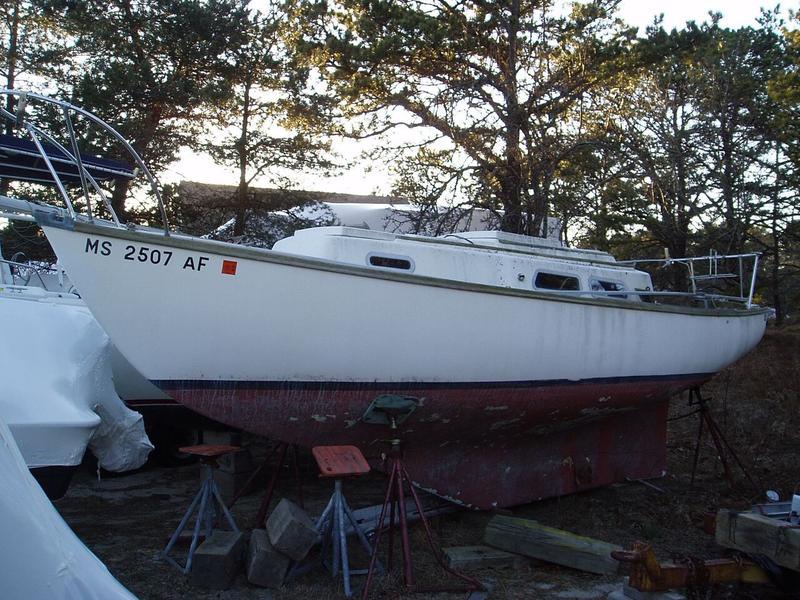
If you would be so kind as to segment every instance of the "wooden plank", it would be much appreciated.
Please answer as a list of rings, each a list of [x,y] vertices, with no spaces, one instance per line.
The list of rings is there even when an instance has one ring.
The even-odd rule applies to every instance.
[[[597,574],[616,574],[620,564],[610,556],[611,551],[623,549],[619,546],[543,525],[535,521],[496,514],[489,522],[485,532],[484,541],[488,544],[500,549],[557,564]]]
[[[525,559],[517,554],[482,545],[476,546],[465,546],[442,548],[449,567],[458,570],[467,570],[485,568],[512,568],[522,566]]]
[[[736,511],[723,509],[717,512],[716,529],[716,541],[721,546],[749,553],[765,555],[779,565],[800,572],[800,529],[787,521],[768,517],[760,514],[749,512],[740,513]]]

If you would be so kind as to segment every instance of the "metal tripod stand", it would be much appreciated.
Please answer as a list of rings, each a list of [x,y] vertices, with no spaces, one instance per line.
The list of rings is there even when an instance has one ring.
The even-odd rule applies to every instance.
[[[481,591],[485,589],[479,581],[451,569],[443,560],[441,550],[435,542],[421,502],[403,462],[401,440],[398,436],[398,417],[407,416],[408,412],[395,406],[391,407],[376,407],[387,415],[393,436],[390,442],[390,453],[387,458],[389,467],[388,472],[389,476],[385,498],[377,524],[372,555],[362,595],[362,600],[367,600],[377,563],[377,554],[387,512],[389,516],[388,532],[389,542],[387,569],[391,570],[394,541],[394,532],[398,516],[404,569],[404,583],[412,592]],[[419,588],[415,586],[406,508],[405,489],[410,492],[424,528],[428,545],[435,559],[443,570],[469,584],[456,588]]]

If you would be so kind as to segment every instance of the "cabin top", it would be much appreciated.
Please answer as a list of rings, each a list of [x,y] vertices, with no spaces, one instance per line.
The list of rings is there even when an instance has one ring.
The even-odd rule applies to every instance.
[[[617,263],[611,255],[602,251],[565,248],[555,240],[491,231],[458,233],[435,238],[337,226],[301,230],[275,244],[274,250],[282,253],[313,257],[385,271],[411,273],[428,277],[518,289],[592,294],[639,301],[638,295],[615,292],[650,291],[652,284],[647,273]]]

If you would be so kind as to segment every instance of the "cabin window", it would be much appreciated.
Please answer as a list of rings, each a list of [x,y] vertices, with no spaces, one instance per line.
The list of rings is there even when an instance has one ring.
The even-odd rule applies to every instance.
[[[593,279],[590,284],[592,291],[603,291],[610,292],[625,291],[625,285],[619,282],[603,280]],[[617,298],[627,298],[627,294],[609,294],[606,296]]]
[[[410,271],[412,270],[412,263],[410,259],[401,257],[381,255],[372,254],[368,256],[368,261],[371,266],[383,268],[396,269]]]
[[[579,281],[577,277],[545,272],[537,272],[534,284],[536,288],[540,289],[559,290],[580,290]]]

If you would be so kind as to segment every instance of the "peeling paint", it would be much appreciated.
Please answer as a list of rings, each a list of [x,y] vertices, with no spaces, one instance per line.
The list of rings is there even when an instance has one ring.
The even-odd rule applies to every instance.
[[[345,423],[346,428],[350,428],[354,426],[355,426],[358,421],[358,419],[347,419],[346,418]]]
[[[597,402],[599,403],[603,403],[607,402],[612,398],[609,396],[603,396],[599,398],[598,398]]]
[[[290,416],[289,418],[288,416],[288,421],[293,422],[299,421],[299,418],[294,416]]]
[[[449,495],[445,494],[434,488],[425,487],[418,484],[414,481],[414,485],[425,491],[441,498],[448,501],[461,506],[472,509],[478,509],[475,505],[468,503],[456,497]],[[462,491],[458,491],[455,495],[460,495]]]
[[[488,412],[497,411],[501,411],[508,410],[508,406],[486,406],[485,408],[484,406],[484,411]]]
[[[579,414],[589,417],[599,417],[618,413],[623,412],[627,412],[628,410],[632,410],[632,408],[626,407],[609,407],[605,408],[595,407],[588,407],[581,410]]]
[[[514,425],[521,421],[516,417],[515,419],[511,419],[502,421],[498,421],[494,423],[490,426],[490,430],[494,431],[503,428],[509,427]]]
[[[328,418],[326,415],[314,414],[310,416],[312,417],[311,418],[317,422],[322,423],[323,423],[327,422]]]
[[[441,415],[438,413],[433,413],[428,417],[423,419],[419,419],[420,422],[425,423],[433,423],[438,421],[441,419]]]

